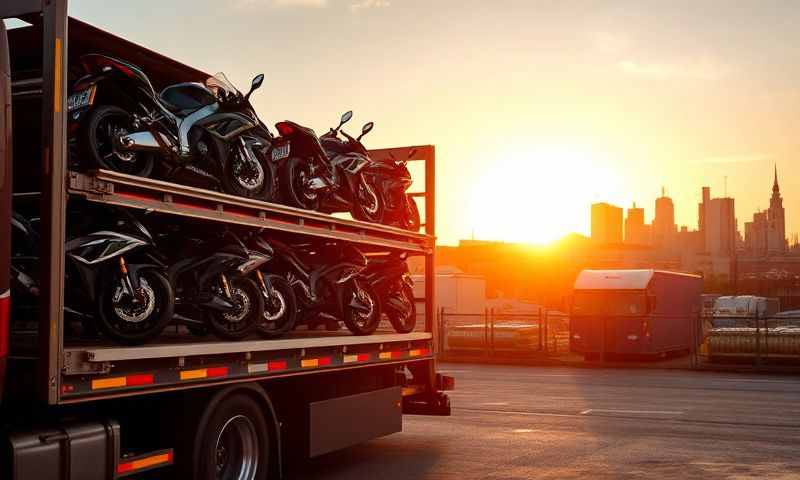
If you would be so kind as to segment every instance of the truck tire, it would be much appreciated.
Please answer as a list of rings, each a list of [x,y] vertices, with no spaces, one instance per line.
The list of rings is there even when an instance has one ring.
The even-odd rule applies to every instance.
[[[195,443],[197,450],[192,457],[196,460],[193,478],[200,480],[234,479],[267,480],[270,469],[270,436],[263,410],[252,397],[244,393],[234,393],[222,399],[207,418],[205,424],[199,426],[197,433],[199,442]]]

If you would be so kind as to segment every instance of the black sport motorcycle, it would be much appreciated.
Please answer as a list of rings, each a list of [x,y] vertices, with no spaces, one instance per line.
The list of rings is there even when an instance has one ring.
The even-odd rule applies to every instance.
[[[294,328],[296,323],[298,310],[296,297],[293,289],[287,279],[273,271],[275,253],[268,241],[263,238],[261,231],[253,231],[245,240],[247,248],[252,253],[266,257],[267,261],[258,268],[254,270],[251,276],[259,287],[264,303],[264,311],[263,316],[256,331],[265,338],[277,338],[283,336]]]
[[[342,321],[351,332],[357,335],[369,335],[377,329],[381,319],[380,302],[372,286],[359,280],[358,275],[367,265],[366,257],[354,246],[335,242],[327,242],[319,245],[309,244],[288,245],[273,239],[270,244],[275,249],[277,265],[294,290],[302,315],[298,322],[313,328],[320,323],[325,323],[332,327],[338,327],[338,322]]]
[[[412,231],[419,231],[421,225],[418,207],[414,199],[406,193],[412,182],[411,174],[407,166],[408,160],[412,159],[416,153],[416,149],[412,149],[406,159],[398,159],[390,152],[388,161],[374,161],[364,174],[372,184],[376,185],[376,190],[381,196],[381,202],[383,206],[383,215],[381,223],[406,229]]]
[[[319,139],[313,130],[289,121],[280,122],[275,125],[281,137],[275,139],[276,145],[291,151],[291,155],[281,164],[279,172],[281,180],[282,196],[285,202],[292,206],[329,213],[338,212],[350,212],[353,218],[380,223],[382,213],[379,195],[374,190],[373,186],[367,183],[362,173],[371,161],[359,140],[372,129],[372,123],[366,124],[359,139],[348,138],[355,142],[348,149],[339,148],[343,143],[336,138],[336,133],[352,116],[352,112],[347,112],[342,116],[339,126]],[[335,156],[329,156],[329,152]]]
[[[82,322],[91,322],[90,329],[96,329],[117,343],[131,345],[142,344],[158,336],[172,318],[174,307],[174,294],[165,274],[166,266],[159,260],[153,238],[148,230],[130,214],[121,210],[112,215],[115,220],[114,230],[90,226],[88,234],[79,233],[65,243],[65,313],[77,316]],[[15,213],[12,218],[15,251],[12,257],[12,269],[15,287],[25,293],[19,298],[34,298],[39,296],[38,283],[35,279],[39,259],[35,257],[38,235],[31,221]]]
[[[204,239],[170,236],[161,242],[162,246],[169,244],[172,248],[171,257],[177,259],[169,267],[167,272],[170,284],[174,286],[176,317],[179,323],[186,324],[193,333],[204,333],[208,330],[220,338],[227,340],[240,340],[253,333],[258,326],[264,313],[264,302],[261,290],[249,276],[270,259],[266,255],[248,250],[236,235],[227,230],[215,238]]]
[[[119,59],[91,53],[80,58],[86,75],[76,82],[67,101],[71,122],[70,131],[80,152],[91,160],[91,166],[144,177],[151,176],[156,166],[160,168],[159,177],[206,188],[217,188],[231,194],[271,201],[275,190],[275,177],[266,155],[270,148],[271,135],[249,102],[249,97],[263,82],[263,74],[255,76],[248,94],[242,95],[221,73],[207,79],[205,84],[190,82],[167,86],[159,95],[144,72],[136,66]]]
[[[406,261],[407,253],[392,253],[387,255],[370,257],[367,268],[361,274],[363,282],[371,285],[381,302],[381,310],[389,319],[394,329],[399,333],[408,333],[414,330],[416,323],[416,308],[413,290],[413,281]]]

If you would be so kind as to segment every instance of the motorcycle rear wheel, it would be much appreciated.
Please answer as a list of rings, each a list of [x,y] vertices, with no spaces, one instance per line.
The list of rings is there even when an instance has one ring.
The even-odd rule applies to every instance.
[[[233,298],[233,302],[238,308],[231,312],[220,312],[216,311],[210,312],[207,317],[207,323],[209,328],[214,335],[225,340],[241,340],[255,331],[263,315],[264,309],[264,302],[260,290],[255,282],[247,278],[229,279],[230,289]]]
[[[91,160],[93,167],[143,177],[148,177],[152,174],[155,162],[155,158],[153,154],[141,152],[119,152],[113,143],[116,136],[133,132],[133,116],[121,108],[111,105],[102,105],[93,109],[90,113],[83,130],[84,149],[86,154]]]
[[[140,285],[143,304],[136,305],[128,304],[129,300],[124,300],[122,296],[122,288],[118,277],[110,281],[101,281],[101,289],[98,296],[99,305],[96,326],[103,335],[118,343],[128,345],[137,345],[146,343],[157,337],[164,329],[173,317],[175,297],[170,283],[162,273],[154,270],[145,270],[140,273]]]
[[[416,323],[416,307],[413,294],[413,289],[404,283],[400,292],[410,304],[410,311],[402,313],[396,310],[387,308],[386,310],[386,314],[389,319],[391,324],[397,333],[408,333],[414,330]]]
[[[311,210],[319,210],[320,202],[319,194],[312,192],[305,186],[311,175],[310,166],[307,160],[299,157],[292,157],[287,160],[283,168],[282,175],[282,180],[284,201],[291,206]]]
[[[381,318],[380,300],[378,295],[371,285],[360,285],[346,293],[344,299],[344,323],[351,332],[356,335],[370,335],[378,328]],[[364,313],[350,305],[352,295],[359,295],[361,300],[370,305],[370,310]]]

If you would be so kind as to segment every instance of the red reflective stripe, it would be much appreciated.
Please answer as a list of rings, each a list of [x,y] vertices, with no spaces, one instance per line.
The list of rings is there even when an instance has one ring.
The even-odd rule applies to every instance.
[[[370,356],[369,354],[358,354],[357,357],[357,361],[360,362],[369,360]]]
[[[331,357],[323,357],[318,359],[318,366],[326,366],[331,364]]]
[[[215,367],[211,368],[207,368],[207,377],[220,377],[227,376],[228,374],[228,367]]]
[[[282,370],[287,369],[287,365],[286,361],[271,361],[269,362],[268,363],[268,368],[270,371],[273,370]]]
[[[136,386],[154,384],[154,374],[138,374],[136,375],[130,375],[126,377],[126,386]]]
[[[117,468],[117,473],[119,474],[123,474],[129,472],[133,470],[133,465],[132,461],[127,463],[119,464]]]
[[[10,331],[9,333],[10,301],[10,291],[6,290],[0,297],[0,357],[5,357],[8,353],[8,346]]]
[[[421,349],[420,351],[420,355],[422,356],[429,355],[430,353],[430,349]]]

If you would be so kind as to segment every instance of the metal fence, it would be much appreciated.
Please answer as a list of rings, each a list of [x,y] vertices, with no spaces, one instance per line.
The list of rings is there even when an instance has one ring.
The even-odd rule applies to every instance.
[[[497,358],[502,357],[528,357],[562,355],[569,353],[569,320],[566,315],[542,310],[536,313],[524,314],[510,314],[488,309],[480,313],[453,313],[441,308],[438,315],[439,327],[439,354],[442,359],[465,357]]]
[[[657,355],[604,355],[589,359],[570,351],[570,322],[567,314],[542,310],[537,313],[523,314],[509,314],[488,309],[479,313],[453,313],[440,308],[437,317],[439,336],[437,340],[439,358],[445,360],[506,360],[545,359],[576,363],[635,364],[652,367],[733,369],[744,367],[769,370],[779,368],[800,371],[800,315],[788,316],[698,316],[691,322],[680,321],[674,324],[691,330],[686,332],[684,346],[672,352],[662,352]]]

